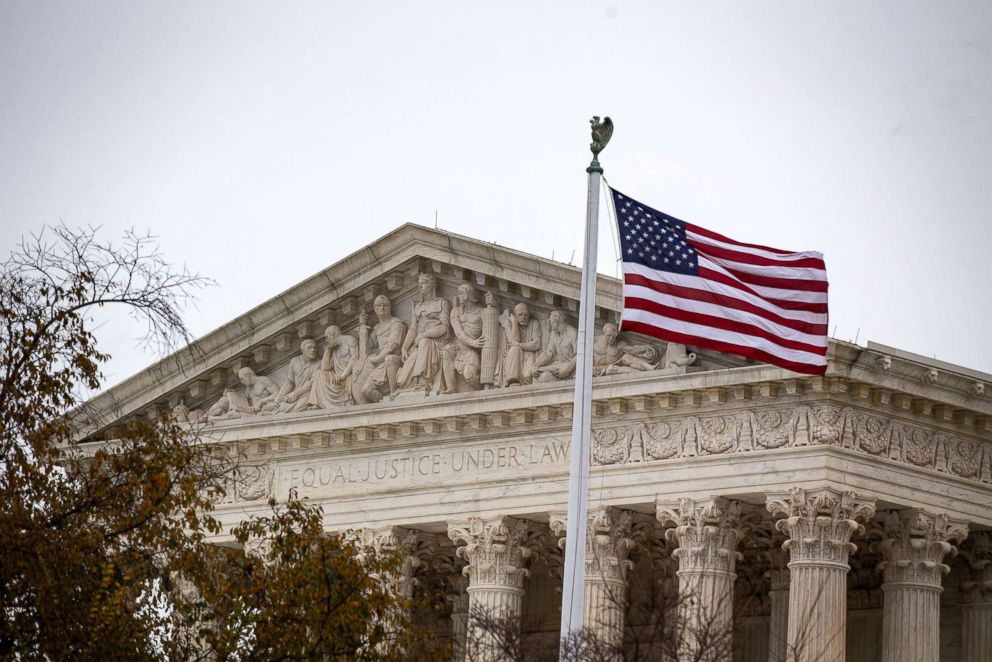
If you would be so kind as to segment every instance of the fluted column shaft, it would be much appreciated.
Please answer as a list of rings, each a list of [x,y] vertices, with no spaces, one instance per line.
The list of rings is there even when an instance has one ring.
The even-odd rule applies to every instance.
[[[988,532],[975,532],[969,538],[967,547],[963,548],[961,553],[967,563],[967,578],[960,586],[961,605],[962,653],[962,662],[983,662],[992,659],[992,535]]]
[[[630,513],[616,508],[609,507],[590,510],[586,541],[583,628],[589,633],[594,634],[598,643],[597,656],[605,661],[622,660],[627,592],[627,574],[631,565],[627,557],[632,546]],[[550,517],[550,527],[560,538],[560,545],[568,544],[564,536],[566,526],[565,517],[559,513]]]
[[[733,588],[736,577],[735,566],[740,554],[735,550],[743,534],[740,525],[741,503],[720,498],[697,500],[684,498],[676,502],[660,502],[657,507],[657,516],[661,522],[676,525],[665,534],[679,546],[672,554],[678,559],[679,599],[679,614],[676,632],[679,659],[707,662],[729,662],[732,658],[733,606]]]
[[[939,635],[941,580],[950,568],[942,562],[946,553],[955,551],[949,540],[961,540],[968,534],[965,523],[949,521],[946,516],[914,510],[886,513],[884,525],[885,537],[880,546],[884,559],[878,568],[884,572],[883,588],[883,662],[900,662],[911,659],[917,662],[938,662],[940,657],[940,640]]]
[[[467,592],[468,578],[462,573],[449,577],[449,583],[452,589],[447,598],[450,604],[450,616],[452,628],[453,658],[455,662],[463,662],[465,655],[465,648],[468,625],[469,603],[469,597]]]
[[[863,527],[861,523],[874,515],[874,500],[861,498],[850,492],[843,492],[826,487],[812,490],[794,488],[788,494],[769,495],[766,506],[771,513],[785,517],[777,522],[777,528],[789,536],[783,546],[790,556],[788,566],[790,574],[788,624],[786,659],[798,662],[841,662],[845,659],[848,556],[857,548],[849,542],[852,534]]]
[[[467,561],[464,573],[470,579],[467,591],[469,597],[467,634],[465,648],[475,660],[502,660],[506,653],[500,647],[494,631],[512,627],[520,617],[524,582],[528,572],[524,567],[525,559],[530,556],[530,551],[524,544],[527,533],[527,523],[510,517],[496,517],[487,519],[473,518],[463,524],[449,524],[449,536],[459,547],[456,553]]]
[[[786,662],[787,655],[790,575],[787,565],[787,555],[779,548],[772,550],[771,558],[773,566],[767,575],[770,581],[769,599],[770,603],[769,634],[769,662]]]

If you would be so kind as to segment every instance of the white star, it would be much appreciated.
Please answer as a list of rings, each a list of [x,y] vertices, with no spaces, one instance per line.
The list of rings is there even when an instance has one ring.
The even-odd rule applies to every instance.
[[[669,251],[668,254],[671,257],[675,256],[674,255],[674,251]]]
[[[644,257],[644,253],[643,252],[639,252],[639,256],[643,258]]]
[[[690,261],[687,263],[689,267],[694,267],[694,265],[692,261]]]
[[[628,249],[628,254],[633,254],[633,249]]]
[[[649,243],[653,246],[657,245],[655,240],[651,240]]]
[[[680,265],[682,261],[680,260],[676,260],[676,265]]]
[[[668,263],[669,262],[669,258],[665,257],[663,261],[666,263]]]
[[[627,234],[626,236],[625,234],[625,239],[629,241],[631,238],[631,234]]]
[[[625,227],[629,227],[630,223],[629,221],[625,220],[623,224]]]
[[[632,206],[632,203],[628,201],[625,205],[625,207],[628,207]]]

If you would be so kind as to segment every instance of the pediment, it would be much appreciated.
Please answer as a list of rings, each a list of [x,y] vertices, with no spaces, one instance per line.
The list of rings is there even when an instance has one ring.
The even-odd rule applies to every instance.
[[[289,385],[303,364],[319,363],[326,345],[325,330],[333,324],[344,336],[336,353],[340,373],[350,346],[365,359],[377,349],[375,301],[380,295],[389,299],[392,315],[402,321],[404,336],[414,320],[414,308],[425,301],[418,284],[423,273],[434,281],[434,297],[447,312],[458,305],[459,286],[468,286],[471,300],[463,309],[468,335],[476,334],[481,310],[486,310],[488,348],[470,348],[450,329],[425,349],[429,384],[404,374],[402,385],[390,387],[392,379],[379,373],[371,381],[386,381],[381,390],[386,399],[426,397],[437,394],[559,380],[561,372],[545,366],[563,362],[547,356],[552,336],[565,345],[577,324],[580,270],[572,266],[446,232],[407,224],[352,254],[106,392],[89,402],[101,422],[90,433],[105,431],[132,416],[153,416],[178,407],[192,418],[225,424],[251,416],[293,413],[284,394],[255,413],[258,402]],[[677,360],[684,348],[668,349],[665,343],[632,334],[623,334],[608,347],[616,367],[601,365],[601,372],[639,372],[651,370],[684,372],[688,359]],[[374,368],[357,365],[344,379],[352,383],[332,388],[307,409],[360,407],[368,400],[362,393]],[[600,275],[597,287],[597,334],[605,324],[618,322],[622,302],[620,281]],[[542,375],[508,377],[503,372],[523,369],[506,363],[512,334],[525,335],[521,361],[531,370],[537,354],[545,355]],[[699,351],[691,370],[745,365],[741,358]],[[423,370],[405,365],[409,357],[402,351],[388,361],[412,374]],[[316,343],[316,358],[304,361],[300,344],[308,339]],[[239,381],[238,371],[247,368],[259,379],[248,389]],[[447,379],[438,384],[434,373],[446,358]],[[527,324],[514,320],[518,303],[527,308]],[[551,319],[555,312],[565,327],[556,336]],[[363,310],[368,328],[359,328]],[[229,412],[222,412],[226,392]],[[532,349],[539,338],[540,350]]]

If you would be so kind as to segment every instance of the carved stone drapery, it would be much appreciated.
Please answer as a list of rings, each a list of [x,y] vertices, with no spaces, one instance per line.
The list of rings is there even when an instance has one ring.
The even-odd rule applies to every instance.
[[[878,569],[884,573],[883,650],[882,662],[899,662],[909,659],[925,662],[937,662],[940,658],[939,635],[939,605],[942,577],[951,570],[943,561],[945,554],[955,552],[951,541],[961,541],[967,536],[967,524],[950,520],[945,516],[917,510],[887,511],[884,522],[884,538],[879,546],[884,558]]]
[[[960,587],[962,631],[962,662],[979,662],[992,659],[992,533],[985,531],[972,533],[968,540],[968,544],[961,549],[961,554],[967,565],[966,579],[962,583]]]
[[[467,591],[469,598],[469,610],[467,646],[483,660],[498,660],[501,654],[491,631],[480,626],[478,619],[481,615],[494,620],[520,618],[524,581],[528,573],[523,564],[532,552],[526,545],[528,526],[526,521],[504,516],[485,519],[474,517],[463,523],[449,524],[448,533],[450,539],[458,545],[457,554],[468,562],[463,573],[470,579]]]
[[[715,497],[701,500],[682,498],[675,502],[660,501],[657,505],[657,518],[664,524],[675,525],[665,535],[679,545],[673,553],[679,563],[679,616],[677,626],[679,657],[707,662],[730,661],[732,653],[733,593],[736,563],[741,556],[735,549],[743,536],[740,502]]]
[[[813,490],[794,488],[788,493],[767,496],[767,508],[772,514],[785,517],[777,522],[776,527],[790,538],[782,546],[790,555],[789,568],[790,576],[787,654],[798,662],[826,661],[833,662],[844,659],[846,635],[846,611],[848,556],[857,548],[849,541],[853,533],[863,529],[862,523],[874,515],[874,500],[859,497],[852,492],[844,492],[826,487]]]
[[[601,428],[593,430],[592,463],[599,465],[624,464],[709,455],[756,452],[780,448],[831,445],[912,466],[949,474],[992,485],[992,444],[914,425],[903,421],[833,404],[819,404],[754,410],[715,416],[691,416]]]
[[[583,624],[585,628],[596,635],[599,641],[604,643],[613,660],[622,659],[622,649],[627,591],[627,574],[632,565],[627,557],[633,545],[631,534],[632,521],[630,513],[616,508],[606,507],[589,511],[586,541]],[[566,520],[562,515],[553,515],[550,520],[551,529],[559,536],[562,543],[568,544],[564,537]]]

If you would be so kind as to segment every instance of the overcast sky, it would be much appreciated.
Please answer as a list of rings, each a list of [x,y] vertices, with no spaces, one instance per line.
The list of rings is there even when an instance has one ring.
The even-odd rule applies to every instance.
[[[831,332],[841,340],[872,340],[990,372],[992,364],[992,2],[505,2],[488,4],[460,2],[0,2],[0,248],[6,254],[21,236],[48,224],[101,225],[108,240],[129,226],[157,234],[167,255],[219,281],[187,316],[193,332],[201,336],[409,220],[444,229],[580,265],[591,114],[612,115],[617,130],[601,160],[612,185],[663,211],[744,241],[825,253],[830,281]],[[158,358],[134,349],[138,327],[116,322],[102,326],[103,349],[115,356],[106,371],[109,382],[118,382]],[[606,215],[601,222],[599,271],[617,274]]]

